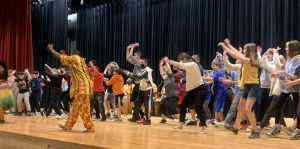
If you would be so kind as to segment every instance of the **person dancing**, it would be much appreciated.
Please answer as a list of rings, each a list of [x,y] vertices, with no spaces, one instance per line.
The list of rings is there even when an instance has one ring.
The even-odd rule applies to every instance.
[[[80,58],[80,53],[77,49],[71,52],[71,56],[63,55],[62,55],[55,51],[54,47],[53,49],[53,44],[48,44],[47,48],[55,58],[59,59],[62,64],[62,65],[67,66],[70,68],[71,78],[70,97],[73,98],[73,104],[72,109],[65,125],[59,124],[59,127],[66,131],[71,130],[77,120],[79,114],[83,120],[84,126],[87,129],[83,132],[95,132],[95,127],[92,120],[90,113],[90,97],[93,93],[93,87],[92,82],[88,74],[87,69],[88,71],[85,61],[81,56]]]

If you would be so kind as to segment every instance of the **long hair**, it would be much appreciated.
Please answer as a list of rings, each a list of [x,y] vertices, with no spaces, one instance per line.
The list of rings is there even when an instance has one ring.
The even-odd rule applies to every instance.
[[[290,41],[286,42],[286,48],[288,49],[287,51],[287,55],[289,58],[293,58],[295,56],[300,54],[300,45],[299,41],[295,40]]]
[[[244,48],[245,49],[246,49],[245,57],[250,58],[250,62],[251,66],[259,67],[257,66],[259,66],[259,62],[257,52],[257,45],[253,43],[249,43],[245,45]]]

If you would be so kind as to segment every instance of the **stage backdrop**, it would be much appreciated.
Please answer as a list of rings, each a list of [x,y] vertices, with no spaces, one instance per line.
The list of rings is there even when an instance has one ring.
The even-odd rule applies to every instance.
[[[0,3],[0,60],[6,61],[9,68],[11,69],[24,70],[24,68],[28,68],[33,69],[33,59],[32,40],[31,19],[30,0],[1,0]]]
[[[123,68],[131,69],[125,59],[125,49],[129,43],[139,42],[141,46],[139,49],[143,52],[143,57],[150,59],[150,66],[154,71],[155,82],[159,80],[158,63],[159,59],[164,56],[168,56],[174,59],[181,52],[185,51],[191,54],[200,54],[201,58],[201,62],[205,68],[210,69],[210,64],[216,53],[219,49],[216,45],[226,37],[230,38],[235,46],[241,46],[248,42],[253,42],[258,44],[265,48],[280,46],[283,48],[285,42],[291,39],[300,39],[300,1],[296,0],[120,0],[113,3],[109,3],[93,9],[85,9],[78,13],[77,45],[87,59],[96,59],[99,63],[100,68],[103,70],[109,61],[115,61],[120,64]]]
[[[68,14],[67,7],[68,9],[67,0],[42,0],[44,6],[36,5],[32,5],[31,9],[32,17],[32,31],[34,58],[35,70],[43,71],[45,62],[50,66],[55,67],[59,67],[59,61],[54,58],[49,53],[46,48],[48,43],[53,43],[54,47],[57,51],[62,50],[67,50],[67,43],[68,35],[67,37],[68,25]]]

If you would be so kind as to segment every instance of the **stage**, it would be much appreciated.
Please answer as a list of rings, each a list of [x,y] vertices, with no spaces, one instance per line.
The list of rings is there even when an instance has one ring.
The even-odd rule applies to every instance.
[[[260,149],[264,148],[281,149],[285,148],[294,149],[299,149],[299,141],[289,140],[287,135],[283,133],[283,135],[278,138],[267,138],[266,134],[268,130],[263,130],[262,134],[260,139],[251,140],[247,138],[250,132],[240,131],[238,135],[234,135],[222,127],[218,128],[214,126],[209,126],[206,134],[196,134],[198,127],[192,126],[184,127],[184,130],[175,130],[171,127],[176,125],[178,120],[172,121],[168,120],[168,124],[163,125],[159,124],[160,118],[156,117],[152,117],[152,125],[146,126],[127,122],[128,116],[123,118],[123,123],[115,123],[112,119],[105,122],[95,121],[96,129],[96,133],[80,133],[84,130],[81,119],[79,119],[72,132],[64,132],[57,127],[57,123],[64,123],[67,119],[57,120],[53,117],[48,118],[37,116],[28,117],[26,116],[22,116],[18,117],[10,115],[6,115],[7,124],[0,124],[0,143],[1,149],[77,149],[111,148],[118,149],[181,149],[185,148],[192,149],[204,148],[209,149],[238,149],[253,149],[255,148]],[[291,125],[292,119],[287,119],[287,123]]]

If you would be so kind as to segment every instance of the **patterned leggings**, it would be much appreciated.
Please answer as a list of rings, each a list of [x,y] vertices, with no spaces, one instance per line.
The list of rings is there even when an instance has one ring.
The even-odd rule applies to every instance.
[[[74,97],[72,108],[69,116],[65,125],[65,128],[70,131],[76,122],[78,118],[78,116],[79,114],[82,119],[84,124],[84,126],[86,129],[95,130],[95,127],[92,120],[90,113],[90,95],[78,95]]]

